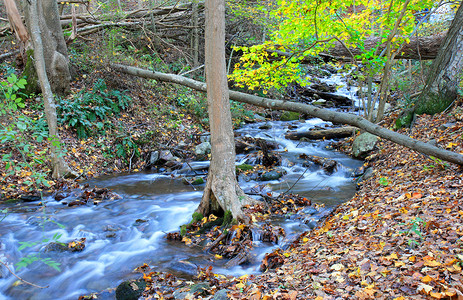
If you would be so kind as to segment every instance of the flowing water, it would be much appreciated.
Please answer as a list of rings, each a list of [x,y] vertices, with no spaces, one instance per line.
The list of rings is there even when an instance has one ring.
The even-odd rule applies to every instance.
[[[202,192],[182,183],[179,174],[162,174],[136,173],[101,177],[88,182],[91,186],[108,187],[123,197],[95,205],[68,207],[50,197],[44,200],[45,209],[38,202],[20,206],[2,205],[0,209],[8,207],[11,212],[0,224],[0,259],[14,270],[14,263],[31,253],[38,253],[43,258],[50,258],[61,264],[61,272],[36,261],[24,269],[14,271],[21,277],[36,284],[49,287],[45,289],[39,289],[23,284],[16,285],[17,280],[2,266],[0,270],[0,299],[76,299],[81,295],[99,291],[116,286],[125,279],[139,277],[132,271],[138,266],[147,263],[161,270],[187,277],[194,265],[213,265],[215,271],[230,274],[258,273],[258,261],[275,247],[284,246],[284,241],[277,245],[256,242],[256,265],[238,266],[229,271],[223,268],[223,261],[216,262],[199,246],[190,247],[178,242],[172,242],[165,239],[165,233],[179,230],[179,226],[189,221],[201,198]],[[266,184],[265,189],[275,192],[285,192],[292,186],[291,191],[319,203],[324,203],[326,208],[319,211],[309,208],[304,211],[305,217],[272,220],[285,229],[288,236],[310,229],[336,205],[351,198],[355,191],[355,186],[349,174],[362,163],[335,152],[326,150],[327,141],[312,143],[285,140],[284,136],[289,124],[301,131],[328,124],[318,119],[312,119],[301,122],[269,122],[269,129],[260,129],[262,123],[250,124],[239,130],[240,134],[261,138],[278,143],[283,167],[287,173],[281,179],[268,182],[240,181],[245,191],[250,191],[260,184]],[[60,240],[65,242],[86,237],[86,248],[81,252],[46,252],[42,244],[19,250],[21,243],[39,241],[45,238],[51,239],[56,234],[62,234]],[[303,153],[331,158],[338,162],[338,169],[330,176],[321,169],[303,167],[299,155]],[[249,162],[248,157],[241,155],[237,157],[237,163]],[[189,163],[194,167],[207,167],[207,162]]]

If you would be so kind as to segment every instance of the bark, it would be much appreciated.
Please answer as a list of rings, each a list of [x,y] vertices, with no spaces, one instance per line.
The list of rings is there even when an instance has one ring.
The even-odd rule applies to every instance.
[[[303,132],[292,132],[285,134],[285,138],[293,140],[299,140],[305,138],[313,140],[326,139],[332,139],[343,138],[347,137],[352,136],[357,128],[348,126],[349,127],[334,128],[330,129],[318,130],[314,130]]]
[[[53,95],[46,71],[46,64],[44,56],[42,40],[40,32],[38,12],[39,6],[36,0],[30,0],[30,4],[26,5],[27,10],[30,17],[29,28],[34,48],[34,56],[35,64],[41,87],[44,100],[44,109],[48,126],[50,142],[51,158],[53,171],[52,178],[58,178],[66,176],[72,173],[70,169],[64,160],[62,145],[60,142],[58,130],[56,108]]]
[[[206,29],[205,38],[206,42],[205,51],[206,62],[205,67],[206,71],[208,111],[210,123],[211,141],[211,161],[206,185],[202,199],[196,212],[206,215],[212,213],[222,213],[230,210],[234,218],[247,221],[241,207],[253,202],[251,198],[244,194],[237,182],[235,167],[235,150],[233,128],[231,116],[228,86],[225,62],[225,0],[206,0]]]
[[[26,23],[30,31],[32,27],[32,23],[36,21],[39,25],[37,33],[40,34],[40,38],[43,44],[43,55],[47,69],[47,75],[51,88],[53,92],[62,95],[69,93],[71,76],[70,75],[69,62],[66,45],[60,23],[57,2],[52,0],[41,0],[39,2],[37,14],[37,20],[33,20],[30,11],[28,1],[24,1],[26,7],[25,12]]]
[[[29,41],[29,35],[25,26],[21,18],[21,16],[14,0],[4,0],[7,15],[9,23],[11,28],[14,32],[19,42],[20,42],[21,54],[24,59],[25,55],[25,50],[27,50]]]
[[[231,100],[258,106],[275,110],[285,110],[303,113],[331,122],[351,125],[373,134],[424,154],[436,157],[440,159],[460,165],[463,165],[463,155],[439,148],[428,143],[422,142],[396,132],[389,130],[371,122],[357,115],[333,111],[305,104],[273,99],[265,98],[234,91],[229,91],[229,96]],[[111,67],[115,70],[136,76],[164,81],[183,85],[199,91],[206,92],[206,84],[201,82],[173,74],[166,74],[118,64],[112,64]]]
[[[458,95],[458,84],[462,81],[463,73],[463,6],[460,6],[457,11],[444,41],[435,60],[433,62],[430,69],[425,86],[421,94],[415,107],[415,113],[420,114],[425,113],[432,114],[444,111],[450,105],[455,101]]]

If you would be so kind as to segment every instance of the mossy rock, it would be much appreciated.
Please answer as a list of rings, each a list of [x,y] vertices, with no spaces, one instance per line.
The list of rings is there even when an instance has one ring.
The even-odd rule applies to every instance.
[[[282,121],[290,121],[299,120],[300,116],[300,114],[296,112],[295,112],[286,111],[282,113],[280,119]]]
[[[117,287],[116,292],[116,300],[138,300],[139,298],[142,294],[146,286],[146,282],[143,280],[132,280],[128,281],[124,281]]]
[[[408,109],[404,111],[403,111],[400,116],[396,119],[395,124],[395,129],[400,129],[406,127],[410,127],[413,119],[413,115],[414,115],[413,109]]]
[[[242,164],[235,167],[238,169],[244,171],[252,170],[254,167],[252,165],[246,164]]]

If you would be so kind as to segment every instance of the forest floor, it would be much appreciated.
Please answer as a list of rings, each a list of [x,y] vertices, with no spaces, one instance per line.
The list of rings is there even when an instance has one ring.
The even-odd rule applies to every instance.
[[[462,274],[463,256],[463,168],[416,152],[382,139],[366,159],[365,166],[373,168],[373,176],[361,183],[355,196],[349,201],[340,205],[316,228],[301,235],[290,249],[276,251],[265,259],[279,258],[281,265],[260,275],[248,275],[237,277],[217,275],[212,268],[202,269],[197,280],[208,284],[205,290],[160,273],[150,271],[147,265],[140,269],[149,285],[145,293],[146,299],[173,299],[172,290],[182,291],[192,299],[221,299],[226,293],[230,299],[437,299],[463,299],[463,278]],[[433,116],[424,115],[418,117],[412,129],[402,129],[403,133],[422,141],[434,143],[439,147],[463,154],[463,110],[458,106],[450,112]],[[350,151],[353,138],[339,142],[337,146],[346,152]],[[391,115],[384,126],[391,127],[396,116]],[[162,289],[163,284],[171,287]]]

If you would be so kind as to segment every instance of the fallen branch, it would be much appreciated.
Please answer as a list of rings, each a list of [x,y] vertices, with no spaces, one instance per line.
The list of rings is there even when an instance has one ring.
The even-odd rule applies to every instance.
[[[9,267],[9,266],[2,261],[0,259],[0,264],[1,264],[7,268],[9,272],[19,280],[22,282],[23,282],[34,287],[44,289],[44,288],[48,288],[50,286],[40,286],[33,283],[27,281],[23,279],[14,273]]]
[[[360,116],[347,113],[333,111],[305,104],[288,101],[265,98],[230,90],[229,95],[231,100],[254,105],[275,110],[284,110],[308,114],[326,121],[351,125],[375,135],[427,155],[460,165],[463,165],[463,155],[443,149],[390,130],[368,121]],[[206,92],[206,84],[201,82],[177,75],[163,73],[117,64],[111,64],[111,68],[117,71],[136,76],[184,85],[193,89]]]

